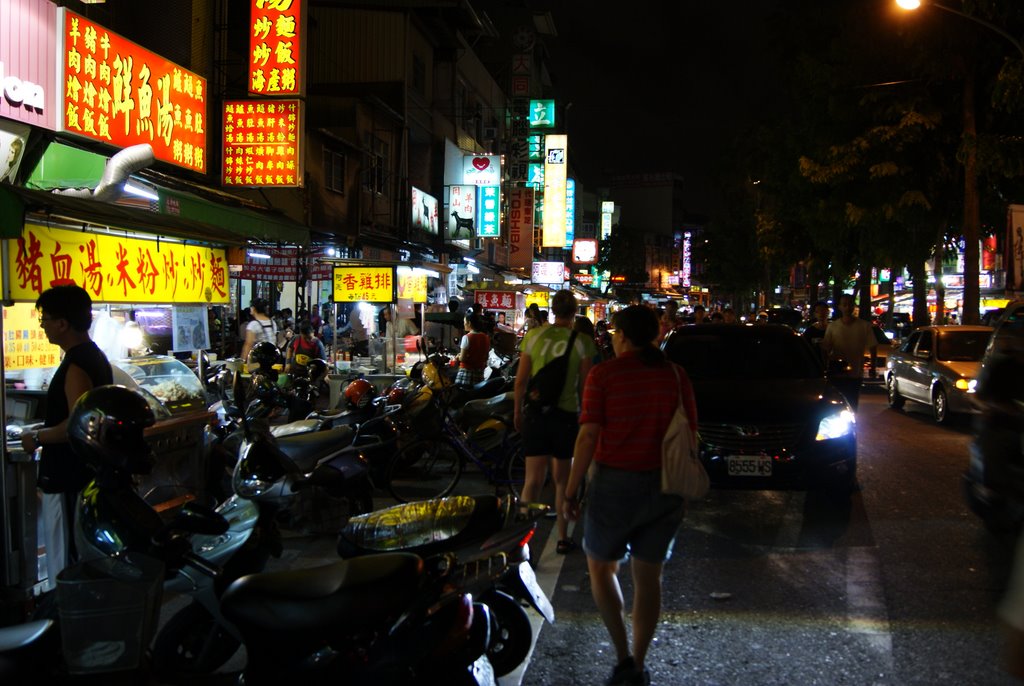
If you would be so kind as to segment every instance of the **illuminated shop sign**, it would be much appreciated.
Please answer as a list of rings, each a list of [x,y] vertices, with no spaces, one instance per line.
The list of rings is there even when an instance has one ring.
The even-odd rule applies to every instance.
[[[400,299],[409,300],[415,303],[427,303],[427,277],[426,273],[419,269],[413,270],[406,267],[399,267],[397,271],[397,297]]]
[[[598,243],[597,239],[575,239],[572,246],[572,260],[574,264],[593,264],[597,262],[598,254]]]
[[[2,308],[2,317],[4,370],[9,371],[55,367],[60,364],[61,350],[58,346],[49,342],[38,321],[39,314],[33,303],[18,303]]]
[[[0,5],[0,116],[52,131],[56,129],[59,95],[56,91],[55,75],[58,69],[58,17],[56,4],[47,0],[1,0]]]
[[[477,290],[474,295],[474,301],[485,309],[498,310],[509,310],[516,308],[516,297],[517,293],[513,291],[489,291]]]
[[[681,266],[679,283],[683,286],[687,288],[691,286],[692,269],[692,236],[691,232],[687,231],[683,233]]]
[[[555,128],[555,100],[530,100],[529,125],[531,129],[542,128]]]
[[[475,234],[475,228],[477,187],[473,185],[454,185],[450,187],[449,200],[449,215],[447,240],[467,240]]]
[[[124,148],[143,143],[151,144],[157,159],[202,173],[207,171],[206,103],[207,83],[205,79],[68,10],[63,10],[62,83],[63,100],[59,129]]]
[[[561,285],[565,279],[565,265],[561,262],[540,262],[536,261],[532,263],[532,282],[539,284],[550,284]]]
[[[438,202],[436,198],[415,187],[411,187],[411,224],[414,229],[419,229],[433,235],[437,234],[439,229],[438,210]]]
[[[373,303],[390,303],[395,301],[395,267],[335,267],[333,275],[333,298],[335,302],[356,302],[361,301]]]
[[[568,161],[567,152],[567,135],[547,135],[545,139],[544,188],[544,198],[542,228],[542,247],[551,247],[564,248],[566,224],[566,190]]]
[[[266,100],[226,101],[224,105],[223,158],[223,185],[246,186],[301,186],[300,160],[301,100]]]
[[[477,236],[483,238],[495,238],[500,236],[500,186],[480,186],[479,191],[479,206]]]
[[[474,185],[499,185],[501,181],[500,155],[464,155],[463,160],[463,183]]]
[[[302,0],[251,0],[250,23],[250,62],[248,89],[250,93],[264,95],[294,95],[302,93],[301,64],[302,59],[301,34]]]
[[[575,189],[576,185],[574,179],[568,178],[566,182],[566,197],[565,214],[566,218],[565,235],[565,242],[564,249],[569,250],[573,249],[573,242],[575,238],[575,220],[576,216],[575,209]]]
[[[21,236],[9,248],[10,295],[13,300],[34,302],[43,291],[58,285],[76,284],[87,290],[94,301],[108,303],[229,303],[225,249],[103,234],[96,234],[26,224]]]
[[[519,187],[514,187],[509,190],[508,202],[509,246],[509,268],[531,269],[534,250],[535,204],[535,192],[533,188]]]

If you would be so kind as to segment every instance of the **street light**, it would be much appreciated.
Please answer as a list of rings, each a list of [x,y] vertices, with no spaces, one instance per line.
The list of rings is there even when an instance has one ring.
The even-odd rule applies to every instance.
[[[980,324],[980,276],[979,272],[980,214],[980,203],[977,182],[977,134],[974,104],[975,81],[972,69],[967,69],[964,74],[963,113],[963,132],[964,154],[962,162],[964,169],[964,216],[962,229],[966,245],[965,254],[962,324]],[[973,21],[1000,35],[1011,43],[1024,59],[1024,46],[1003,29],[987,21],[941,4],[933,0],[928,0],[927,5]],[[897,5],[906,10],[915,10],[922,6],[921,0],[895,0]]]
[[[933,1],[928,1],[927,6],[934,7],[959,16],[975,22],[989,29],[1002,36],[1012,44],[1024,59],[1024,45],[1004,30],[996,25],[978,17],[960,11]],[[922,6],[921,0],[895,0],[896,4],[901,8],[905,10],[912,11],[918,9]]]

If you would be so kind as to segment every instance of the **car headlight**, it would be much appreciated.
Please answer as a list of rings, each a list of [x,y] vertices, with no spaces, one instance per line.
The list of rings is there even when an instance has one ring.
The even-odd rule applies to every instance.
[[[816,439],[820,441],[837,438],[853,434],[856,422],[855,416],[853,412],[849,410],[842,410],[841,412],[824,417],[819,423]]]
[[[961,378],[956,381],[955,385],[957,389],[969,393],[974,393],[976,388],[977,380],[972,379]]]

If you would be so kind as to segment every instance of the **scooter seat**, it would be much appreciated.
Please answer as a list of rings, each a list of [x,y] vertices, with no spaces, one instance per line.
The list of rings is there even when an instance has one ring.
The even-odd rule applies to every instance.
[[[504,515],[501,499],[491,493],[472,496],[452,496],[399,505],[352,517],[339,534],[338,543],[339,556],[345,558],[399,551],[413,552],[419,555],[428,556],[444,551],[454,551],[463,546],[481,542],[502,528]]]
[[[357,629],[385,627],[412,602],[420,591],[420,579],[424,571],[423,559],[411,553],[388,553],[352,560],[343,560],[319,567],[243,576],[231,584],[222,597],[221,607],[225,616],[236,625],[243,634],[260,634],[269,631],[285,637],[292,632],[321,632],[334,635]]]
[[[344,426],[326,430],[284,437],[277,440],[277,445],[284,454],[303,472],[307,472],[313,469],[322,458],[351,444],[356,431],[351,427]]]
[[[473,426],[496,415],[503,417],[511,424],[514,408],[514,392],[506,392],[492,397],[477,399],[465,403],[458,413],[460,426]]]

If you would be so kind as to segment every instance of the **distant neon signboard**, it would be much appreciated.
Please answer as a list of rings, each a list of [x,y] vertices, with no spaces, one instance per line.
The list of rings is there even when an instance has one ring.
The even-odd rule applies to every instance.
[[[301,43],[302,0],[251,0],[249,67],[248,89],[250,93],[264,95],[296,95],[302,92],[301,73],[302,50]]]
[[[547,135],[545,139],[544,188],[544,199],[542,221],[542,247],[553,247],[564,248],[566,223],[566,189],[568,164],[567,145],[567,135]]]
[[[477,187],[473,185],[452,185],[449,190],[449,215],[447,240],[467,240],[473,236],[476,228],[477,202]]]
[[[71,11],[63,9],[61,75],[63,99],[59,121],[60,129],[122,148],[144,143],[152,145],[156,159],[202,173],[207,172],[207,83],[205,79]]]
[[[575,236],[575,222],[576,218],[575,207],[575,192],[576,184],[574,179],[568,178],[566,182],[566,201],[565,210],[566,214],[565,243],[564,247],[567,251],[572,249]]]
[[[572,248],[572,260],[574,264],[593,264],[597,262],[598,254],[598,243],[597,239],[587,239],[581,238],[574,241]]]
[[[263,100],[229,101],[224,102],[223,127],[223,162],[222,181],[225,186],[291,187],[300,186],[302,179],[300,161],[301,101],[296,99],[283,100]]]
[[[414,229],[419,229],[433,235],[437,234],[439,229],[438,208],[438,202],[436,198],[415,187],[411,187],[411,199],[412,209],[411,224]]]
[[[565,265],[561,262],[542,262],[536,261],[532,263],[531,277],[532,283],[543,284],[554,284],[561,285],[565,279]]]
[[[529,112],[529,126],[531,129],[540,128],[555,128],[555,100],[531,100]]]
[[[499,185],[501,181],[500,155],[464,155],[463,160],[463,183],[473,185]]]

